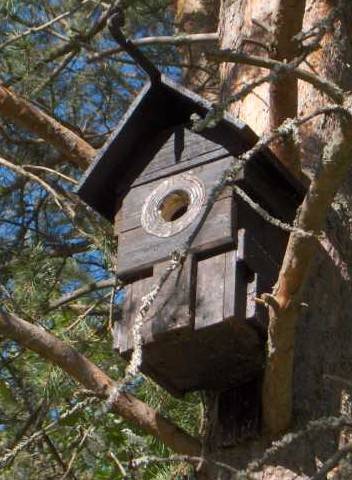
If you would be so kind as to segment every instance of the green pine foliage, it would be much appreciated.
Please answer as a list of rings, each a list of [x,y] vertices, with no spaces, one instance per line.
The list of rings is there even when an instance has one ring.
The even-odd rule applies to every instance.
[[[113,276],[116,245],[111,226],[75,201],[72,192],[82,173],[50,145],[5,120],[0,120],[0,155],[38,176],[64,196],[66,205],[74,211],[72,219],[58,205],[54,198],[39,184],[0,166],[0,297],[2,308],[48,330],[84,354],[117,381],[123,377],[125,364],[112,350],[109,323],[111,289],[96,290],[56,309],[51,309],[50,304],[75,289]],[[85,35],[106,10],[112,1],[44,0],[4,0],[0,6],[0,81],[28,99],[97,148],[101,147],[146,79],[126,54],[120,53],[98,62],[92,60],[93,55],[116,45],[105,28],[87,41]],[[0,337],[0,460],[9,451],[52,422],[58,421],[49,431],[20,451],[0,473],[0,480],[25,479],[122,479],[123,475],[110,455],[111,451],[122,464],[128,478],[159,479],[192,479],[189,466],[181,464],[153,463],[138,471],[129,468],[133,459],[142,456],[167,457],[170,453],[163,445],[111,413],[102,413],[101,405],[94,403],[61,421],[60,416],[90,395],[59,369],[7,339]],[[182,401],[175,399],[148,379],[135,384],[133,393],[191,433],[197,433],[200,414],[198,395],[191,395]],[[132,0],[127,3],[125,33],[134,37],[173,34],[174,26],[168,0]],[[144,50],[165,71],[176,78],[180,75],[177,53],[173,47],[150,46]],[[42,30],[25,34],[28,29],[40,26],[64,13],[76,10]],[[73,45],[74,54],[71,59],[61,50],[68,45]],[[115,295],[115,305],[122,301],[121,295]],[[45,167],[50,170],[30,169],[37,166]]]

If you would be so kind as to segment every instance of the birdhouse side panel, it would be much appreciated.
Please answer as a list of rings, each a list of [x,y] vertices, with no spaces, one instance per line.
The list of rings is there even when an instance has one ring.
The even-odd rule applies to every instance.
[[[234,194],[235,201],[238,206],[238,229],[245,231],[254,239],[255,243],[247,242],[248,247],[254,247],[256,243],[256,248],[261,251],[261,256],[265,258],[269,258],[271,262],[277,268],[281,267],[282,260],[288,241],[288,232],[266,220],[260,215],[238,195]],[[276,206],[276,210],[283,213],[282,207],[285,205],[285,209],[289,208],[285,202],[278,197],[275,191],[271,191],[271,196]],[[273,216],[281,220],[279,213]],[[292,205],[289,211],[293,211]],[[259,206],[264,206],[260,202]],[[259,257],[260,253],[258,252],[257,257]]]

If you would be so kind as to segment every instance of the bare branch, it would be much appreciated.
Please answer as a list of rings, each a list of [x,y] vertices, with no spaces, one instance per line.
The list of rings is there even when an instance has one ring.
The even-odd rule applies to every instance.
[[[188,45],[199,43],[215,43],[218,41],[219,37],[218,33],[213,33],[189,34],[171,36],[156,36],[140,38],[133,40],[133,44],[136,46],[161,45],[171,45],[175,46]],[[94,54],[89,57],[89,62],[95,62],[103,60],[103,59],[119,53],[123,52],[122,47],[118,47],[106,50],[99,53]]]
[[[63,189],[58,184],[55,189],[49,184],[41,178],[13,163],[0,157],[0,165],[2,165],[29,179],[38,183],[50,194],[57,205],[68,218],[77,231],[83,236],[90,240],[94,244],[100,247],[96,240],[95,236],[84,229],[80,224],[79,219],[76,215],[75,208],[81,204],[79,199]]]
[[[100,17],[94,25],[85,33],[81,32],[73,38],[67,43],[58,47],[47,56],[41,63],[46,63],[51,62],[63,56],[68,54],[72,51],[83,46],[87,48],[90,41],[100,32],[105,28],[107,21],[110,16],[112,11],[121,1],[117,0],[111,4],[109,8],[102,13]],[[37,66],[35,66],[34,71],[36,70]]]
[[[35,97],[44,89],[52,83],[69,64],[74,58],[78,52],[78,50],[76,49],[67,54],[62,61],[53,71],[48,78],[43,81],[38,87],[33,90],[32,95],[34,97]]]
[[[233,185],[233,189],[236,194],[240,197],[259,215],[267,222],[283,230],[284,231],[292,233],[293,231],[299,235],[306,236],[310,237],[315,235],[313,232],[307,232],[299,229],[289,224],[283,222],[279,219],[274,217],[271,215],[257,203],[253,200],[240,188],[237,185]]]
[[[89,397],[81,402],[75,404],[72,408],[68,410],[59,417],[59,419],[53,421],[44,427],[36,431],[31,435],[29,437],[25,437],[20,441],[10,450],[6,454],[0,458],[0,469],[5,467],[22,451],[34,442],[38,441],[42,437],[47,436],[48,432],[52,430],[58,423],[62,421],[66,418],[81,410],[90,404],[96,401],[96,398]],[[1,320],[1,311],[0,313],[0,322]]]
[[[133,468],[137,468],[144,467],[150,464],[157,463],[161,464],[170,463],[188,463],[197,467],[200,463],[204,463],[216,467],[220,470],[224,470],[232,474],[231,477],[236,480],[240,480],[240,476],[236,474],[242,473],[235,468],[228,464],[199,456],[179,455],[174,455],[166,457],[160,457],[149,455],[151,456],[145,456],[133,459],[132,464]],[[248,476],[248,480],[252,480],[252,476]]]
[[[314,238],[305,237],[292,233],[290,237],[283,263],[276,286],[273,293],[278,307],[269,309],[270,315],[267,360],[264,379],[263,398],[263,415],[265,427],[273,436],[289,428],[292,410],[292,383],[295,328],[298,312],[299,297],[316,251],[318,244]],[[317,234],[322,230],[327,212],[338,189],[345,177],[349,168],[352,151],[352,136],[351,121],[344,118],[340,121],[341,127],[336,128],[333,135],[325,149],[320,173],[312,182],[299,212],[295,223],[297,227],[307,231],[312,231]]]
[[[82,448],[84,444],[87,439],[93,432],[95,427],[91,427],[85,430],[79,443],[75,449],[74,450],[69,461],[67,468],[64,474],[61,478],[61,480],[65,480],[67,477],[71,475],[71,472],[73,464],[77,456],[77,455]]]
[[[103,371],[81,354],[44,329],[25,321],[13,314],[0,311],[0,332],[7,337],[11,338],[26,348],[30,349],[59,367],[89,390],[93,391],[98,397],[107,398],[114,387],[114,382]],[[200,455],[200,446],[199,442],[170,421],[166,419],[153,409],[131,395],[121,392],[114,402],[112,410],[148,433],[159,439],[176,452],[188,455]]]
[[[65,205],[64,200],[59,193],[55,190],[49,184],[39,177],[27,171],[21,167],[1,157],[0,158],[0,164],[9,169],[27,178],[40,184],[47,192],[51,194],[55,202],[61,210],[68,211],[69,206]],[[73,211],[69,210],[69,216],[75,215]]]
[[[53,174],[58,176],[69,182],[75,184],[73,185],[77,185],[78,183],[75,179],[50,168],[38,165],[33,165],[27,164],[22,166],[24,167],[22,168],[27,169],[42,170]]]
[[[65,295],[54,301],[50,302],[48,310],[50,311],[67,304],[71,302],[84,295],[86,295],[96,290],[112,287],[114,287],[116,282],[115,278],[110,278],[112,279],[103,280],[96,282],[91,283],[83,287],[79,288],[72,292]]]
[[[18,126],[22,127],[40,137],[63,153],[67,159],[76,166],[82,168],[86,168],[95,155],[97,151],[75,133],[66,127],[31,103],[4,86],[0,84],[0,115]]]
[[[15,42],[24,38],[29,35],[45,30],[52,26],[55,23],[59,22],[59,21],[72,15],[77,12],[80,8],[92,0],[82,0],[81,4],[75,8],[69,11],[63,13],[43,24],[36,27],[32,27],[23,32],[16,35],[10,38],[1,44],[0,45],[0,51],[9,45]]]
[[[262,68],[272,70],[278,74],[290,74],[296,78],[307,82],[330,97],[336,102],[340,104],[343,102],[344,94],[343,90],[339,86],[332,82],[306,70],[296,67],[295,62],[292,63],[294,64],[281,62],[277,60],[236,52],[228,49],[224,49],[214,53],[210,53],[208,57],[219,62],[230,62],[256,66]]]
[[[112,459],[115,464],[120,472],[123,478],[123,479],[127,479],[127,473],[123,466],[119,460],[114,453],[110,451],[108,455],[108,457]]]

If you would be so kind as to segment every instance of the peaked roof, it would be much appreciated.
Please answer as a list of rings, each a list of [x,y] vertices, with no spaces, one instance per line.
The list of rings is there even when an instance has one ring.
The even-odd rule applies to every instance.
[[[180,86],[163,75],[160,82],[148,82],[134,101],[92,164],[84,174],[78,187],[77,192],[81,199],[108,220],[112,220],[131,184],[146,165],[138,165],[138,155],[159,132],[171,127],[189,123],[192,113],[204,117],[212,107],[211,103],[185,88]],[[200,134],[224,146],[232,155],[237,156],[252,147],[258,139],[255,133],[245,124],[225,113],[223,119],[214,127],[204,129]],[[277,177],[279,182],[283,181],[293,196],[302,197],[302,187],[279,162],[269,149],[265,149],[255,160],[260,162],[267,171]]]

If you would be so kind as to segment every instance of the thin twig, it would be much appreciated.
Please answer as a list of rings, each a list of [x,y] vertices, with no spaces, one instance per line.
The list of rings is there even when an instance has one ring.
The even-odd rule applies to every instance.
[[[310,237],[315,236],[314,232],[307,232],[301,229],[295,227],[289,224],[283,222],[279,219],[274,217],[271,215],[257,203],[252,200],[241,188],[234,184],[232,187],[236,194],[240,197],[257,213],[267,222],[279,228],[284,231],[290,232],[290,233],[294,232],[298,234],[306,237]]]
[[[111,458],[119,470],[122,475],[123,479],[127,479],[127,473],[125,469],[119,460],[114,453],[110,451],[108,454],[108,457]]]
[[[344,91],[337,85],[333,82],[319,76],[306,70],[296,67],[296,62],[288,63],[280,62],[280,61],[268,58],[246,54],[228,49],[224,49],[217,52],[209,52],[208,57],[219,62],[229,62],[250,65],[275,71],[278,74],[290,74],[301,80],[308,82],[318,89],[326,94],[338,103],[342,103],[344,95]]]
[[[63,413],[58,419],[53,421],[43,428],[33,433],[31,436],[24,439],[19,443],[15,447],[0,458],[0,469],[6,467],[20,452],[26,448],[35,441],[39,440],[42,436],[50,431],[66,418],[79,411],[98,400],[95,398],[89,397],[74,406],[70,409]]]
[[[46,171],[50,173],[54,174],[75,185],[78,185],[79,182],[71,177],[68,176],[56,170],[52,169],[48,167],[37,165],[24,164],[23,167],[25,169],[34,169]]]
[[[84,295],[86,295],[96,290],[112,287],[115,283],[115,278],[109,278],[111,279],[102,280],[97,282],[93,282],[88,284],[60,297],[60,298],[49,303],[48,310],[49,311],[53,310],[57,308],[65,305],[71,302]],[[120,282],[118,286],[120,290],[123,284]]]
[[[281,439],[272,443],[272,446],[265,451],[262,457],[254,460],[247,465],[247,472],[256,472],[258,471],[283,449],[286,448],[294,442],[301,440],[308,435],[320,435],[325,431],[337,431],[346,426],[351,427],[352,425],[352,418],[345,416],[341,416],[339,417],[323,417],[319,419],[310,421],[302,430],[284,435]]]
[[[349,387],[352,387],[352,381],[342,377],[336,375],[326,374],[322,377],[325,379],[328,379],[345,385]]]
[[[86,429],[78,445],[74,450],[68,464],[67,469],[63,476],[62,475],[61,480],[65,480],[70,474],[72,469],[73,464],[77,456],[77,455],[83,446],[87,438],[91,435],[95,428],[94,426],[89,427],[91,428]]]
[[[78,49],[74,49],[66,55],[60,64],[56,67],[48,78],[44,81],[36,88],[33,90],[32,95],[34,97],[53,82],[68,65],[71,62],[78,52]]]
[[[188,463],[192,465],[196,466],[200,463],[210,464],[236,475],[240,472],[233,467],[229,465],[222,462],[217,461],[210,459],[206,459],[202,457],[198,456],[178,455],[173,455],[168,457],[148,456],[143,456],[132,460],[132,464],[133,468],[142,468],[150,464],[155,463]]]
[[[31,27],[25,31],[14,36],[10,38],[1,44],[0,45],[0,51],[9,45],[17,41],[22,39],[31,34],[39,32],[49,28],[49,27],[63,19],[68,17],[74,14],[83,6],[92,0],[83,0],[80,5],[74,8],[70,11],[67,11],[61,14],[47,22],[43,24],[36,27]]]
[[[109,296],[110,296],[110,292],[101,298],[99,299],[87,308],[84,312],[79,315],[78,316],[76,320],[65,329],[65,332],[69,332],[70,330],[74,329],[77,324],[78,324],[101,303],[105,299]]]
[[[65,204],[64,200],[60,194],[55,190],[46,182],[44,180],[21,167],[7,160],[0,156],[0,164],[22,176],[26,177],[35,182],[39,183],[53,198],[58,207],[68,213],[71,218],[74,216],[74,212],[71,207]]]
[[[171,45],[175,46],[188,45],[202,43],[216,43],[219,39],[219,34],[215,32],[215,33],[187,34],[172,36],[154,36],[135,39],[132,41],[135,46],[162,45]],[[88,63],[100,61],[107,57],[123,52],[122,47],[115,47],[89,56]]]
[[[346,445],[338,450],[326,461],[322,467],[316,474],[312,476],[310,480],[325,480],[327,475],[339,462],[341,460],[345,457],[350,453],[352,453],[352,442]]]

